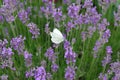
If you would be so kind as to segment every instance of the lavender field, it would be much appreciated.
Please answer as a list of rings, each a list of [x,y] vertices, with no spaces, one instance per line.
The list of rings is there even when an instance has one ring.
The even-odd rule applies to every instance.
[[[120,80],[120,0],[0,0],[0,80]]]

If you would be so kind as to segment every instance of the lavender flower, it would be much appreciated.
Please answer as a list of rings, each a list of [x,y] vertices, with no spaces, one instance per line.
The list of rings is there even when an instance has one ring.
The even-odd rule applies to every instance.
[[[112,50],[111,46],[107,46],[106,49],[106,54],[107,52],[106,57],[105,56],[103,62],[102,60],[102,65],[105,66],[109,63],[110,63],[112,58],[111,59]]]
[[[3,0],[3,4],[5,5],[9,5],[9,7],[13,8],[17,6],[19,1],[20,0]]]
[[[112,48],[111,46],[107,46],[106,49],[106,53],[109,54],[113,53]]]
[[[1,14],[0,16],[0,22],[3,23],[4,22],[4,18]]]
[[[76,18],[77,17],[80,10],[80,6],[73,4],[69,6],[68,9],[68,16],[71,18]]]
[[[110,69],[111,67],[111,70],[114,74],[113,80],[119,80],[120,78],[120,67],[119,69],[120,65],[120,62],[119,61],[109,64],[111,65]]]
[[[27,78],[35,76],[34,75],[35,69],[33,68],[34,69],[30,69],[30,71],[26,71],[25,75],[26,77]]]
[[[37,29],[37,25],[33,23],[30,23],[26,26],[28,26],[30,33],[32,33],[33,37],[32,35],[32,38],[36,38],[40,35],[39,31],[40,31],[38,27]]]
[[[6,16],[6,21],[9,22],[13,22],[15,20],[14,16],[10,15]]]
[[[80,25],[84,23],[83,22],[84,19],[82,14],[78,15],[80,16],[77,16],[76,20],[74,20],[74,24],[76,25]]]
[[[90,26],[88,29],[88,34],[89,36],[87,37],[91,38],[93,34],[96,30],[96,27],[94,27]]]
[[[0,68],[4,69],[5,68],[10,68],[12,70],[17,70],[13,67],[13,63],[12,58],[7,58],[9,59],[3,59],[2,64],[1,62]]]
[[[85,31],[81,33],[83,43],[87,38],[87,31],[86,33]]]
[[[71,47],[67,49],[66,50],[64,57],[65,59],[66,57],[66,63],[69,64],[72,62],[73,63],[77,62],[76,61],[76,53],[72,51],[72,48]]]
[[[110,34],[110,30],[108,28],[103,34],[98,41],[97,40],[93,49],[95,54],[94,53],[94,57],[98,56],[96,54],[103,45],[108,42],[108,40],[111,35]]]
[[[51,68],[53,72],[57,72],[57,71],[59,67],[57,64],[53,63],[51,66]]]
[[[69,4],[68,5],[72,2],[69,0],[63,0],[64,5],[65,4]]]
[[[22,10],[18,12],[18,16],[19,18],[22,22],[24,24],[29,20],[28,13],[27,11],[23,10]]]
[[[62,12],[60,8],[56,9],[54,9],[53,12],[53,16],[55,21],[58,22],[60,21],[62,16]]]
[[[65,79],[68,80],[74,80],[75,78],[75,68],[68,66],[66,69],[65,75]]]
[[[4,47],[2,51],[2,53],[1,53],[3,58],[10,58],[13,54],[12,49],[10,48],[6,48]]]
[[[66,28],[67,33],[69,33],[71,29],[75,27],[75,26],[72,21],[71,21],[67,23]]]
[[[35,71],[34,76],[35,80],[46,80],[46,73],[45,68],[41,66],[42,67],[38,67]]]
[[[4,5],[0,8],[0,12],[4,17],[7,22],[13,22],[15,19],[13,15],[12,14],[13,12],[9,6],[10,5]]]
[[[25,38],[26,37],[22,38],[21,34],[19,37],[12,38],[12,40],[10,42],[11,47],[12,47],[15,51],[16,49],[19,54],[23,53],[24,47],[24,42]]]
[[[99,80],[109,80],[107,78],[107,74],[100,73],[99,78]]]
[[[112,59],[110,54],[107,54],[105,58],[104,56],[104,60],[102,60],[102,66],[104,66],[104,67],[109,63],[111,62],[111,58]]]
[[[8,80],[8,75],[3,74],[5,75],[0,76],[0,79],[3,80]]]
[[[44,13],[46,18],[48,19],[50,15],[51,17],[53,10],[52,2],[48,2],[46,5],[46,7],[41,7],[41,11]]]
[[[64,49],[66,49],[67,50],[70,46],[70,42],[66,40],[65,39],[64,45]]]
[[[45,26],[45,30],[46,34],[49,34],[50,32],[49,24],[48,22]]]
[[[3,55],[1,54],[3,49],[3,48],[7,46],[8,42],[5,38],[2,42],[2,40],[0,40],[0,55]]]
[[[56,57],[53,49],[51,48],[52,47],[48,48],[45,54],[45,57],[49,58],[47,59],[53,62],[57,61],[56,60]]]
[[[109,29],[108,29],[103,33],[102,38],[102,39],[104,43],[108,42],[108,40],[111,35],[111,33]]]
[[[43,3],[48,3],[49,0],[42,0]]]
[[[109,21],[108,23],[106,19],[104,19],[101,21],[102,22],[98,24],[98,29],[99,31],[103,31],[106,30],[106,27],[109,26]]]
[[[88,22],[95,25],[96,24],[100,21],[101,17],[101,14],[98,13],[96,7],[91,7],[93,8],[87,8],[85,15],[87,20],[88,18]]]
[[[93,6],[92,0],[85,0],[83,7],[84,8],[89,8]]]
[[[97,40],[93,49],[94,53],[94,57],[97,57],[97,54],[96,53],[98,52],[102,45],[103,44],[101,39],[99,40]]]
[[[28,68],[29,67],[32,65],[32,54],[31,54],[26,51],[24,52],[25,64]]]
[[[0,9],[1,14],[4,16],[7,22],[13,22],[15,19],[13,15],[12,14],[17,10],[17,6],[19,2],[18,0],[3,0],[3,4],[1,8]]]
[[[51,73],[47,73],[46,78],[48,80],[52,80],[52,76]]]
[[[31,7],[28,7],[26,10],[26,12],[29,14],[27,15],[31,15]]]

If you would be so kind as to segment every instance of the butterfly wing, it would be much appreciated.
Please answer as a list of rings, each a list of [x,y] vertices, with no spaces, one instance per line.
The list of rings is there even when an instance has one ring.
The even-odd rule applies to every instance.
[[[52,38],[51,39],[53,43],[58,44],[62,42],[63,40],[64,42],[64,38],[62,34],[59,30],[55,29],[54,28],[53,32],[50,32],[50,34]]]
[[[63,38],[63,36],[61,32],[56,28],[53,30],[53,34],[54,33],[58,35]]]

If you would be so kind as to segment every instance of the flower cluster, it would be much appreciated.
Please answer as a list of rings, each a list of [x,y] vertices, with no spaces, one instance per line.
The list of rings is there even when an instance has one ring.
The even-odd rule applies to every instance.
[[[30,23],[26,26],[29,28],[29,32],[32,33],[33,37],[32,35],[32,38],[37,38],[38,37],[40,33],[38,32],[40,31],[38,27],[37,29],[37,25],[33,23]]]
[[[51,47],[49,48],[48,48],[45,54],[45,58],[46,56],[51,62],[55,62],[56,58],[57,58],[55,54],[53,49]]]
[[[40,10],[43,12],[47,19],[51,16],[53,11],[53,7],[52,2],[48,2],[44,5],[46,5],[46,7],[42,6]]]
[[[72,47],[70,46],[70,42],[66,40],[64,44],[64,47],[66,51],[65,52],[64,58],[66,59],[67,66],[65,75],[65,79],[67,80],[71,80],[75,79],[75,67],[76,57],[77,57],[76,53],[72,51]],[[73,64],[70,66],[68,65]]]
[[[73,4],[69,6],[68,9],[68,16],[71,18],[76,18],[77,17],[80,10],[80,6]]]
[[[45,58],[46,56],[50,62],[51,61],[52,62],[51,69],[53,72],[57,72],[57,71],[59,67],[56,63],[56,62],[57,57],[53,49],[51,47],[49,48],[48,48],[45,54]]]
[[[28,51],[24,51],[25,64],[27,67],[31,66],[32,64],[32,54],[28,53]]]
[[[73,67],[68,66],[66,69],[65,78],[67,80],[74,80],[75,78],[75,68]]]
[[[110,39],[111,34],[110,30],[106,28],[109,24],[106,20],[107,19],[103,19],[103,20],[98,26],[99,34],[100,36],[98,40],[97,40],[93,49],[95,54],[94,53],[94,57],[97,57],[97,54],[96,54],[101,48],[106,42],[107,44],[109,37]]]
[[[112,73],[113,71],[114,75],[113,80],[119,80],[120,78],[120,67],[119,69],[120,65],[120,62],[119,61],[117,62],[111,63],[111,68],[110,66]]]
[[[4,16],[6,21],[8,22],[12,22],[16,19],[15,18],[13,14],[17,9],[17,6],[19,2],[19,0],[3,0],[3,4],[1,8],[0,9],[0,13]]]
[[[41,66],[42,67],[39,67],[35,70],[34,75],[35,80],[46,80],[46,73],[45,68]]]
[[[12,38],[12,40],[10,42],[11,47],[15,50],[20,54],[23,54],[24,50],[24,44],[25,36],[24,39],[21,35],[18,37]]]
[[[18,16],[19,18],[22,22],[24,24],[29,20],[28,13],[27,11],[23,10],[22,10],[18,12]]]
[[[106,49],[106,53],[107,53],[105,58],[104,56],[104,60],[102,62],[102,66],[104,66],[104,67],[109,63],[111,62],[111,58],[112,50],[111,46],[107,46]]]
[[[14,69],[13,66],[12,55],[14,54],[11,48],[6,46],[8,45],[8,42],[5,38],[4,41],[0,40],[0,49],[1,63],[0,68],[4,68],[8,67],[13,70]]]
[[[5,75],[0,76],[0,79],[3,80],[8,80],[8,75],[3,74]]]
[[[62,10],[61,12],[60,8],[56,9],[54,9],[53,12],[53,16],[55,21],[58,22],[61,20],[62,14]]]

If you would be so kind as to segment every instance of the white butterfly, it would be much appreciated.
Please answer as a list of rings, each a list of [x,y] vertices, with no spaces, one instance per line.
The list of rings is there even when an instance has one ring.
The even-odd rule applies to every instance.
[[[50,32],[50,36],[52,37],[51,40],[53,43],[58,44],[64,41],[64,38],[61,32],[56,28],[54,28],[53,32]]]

